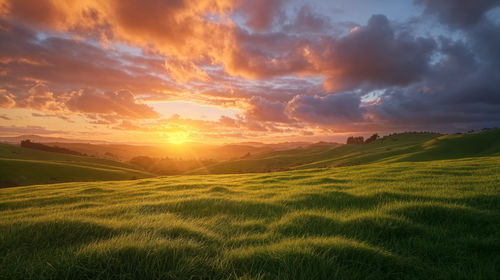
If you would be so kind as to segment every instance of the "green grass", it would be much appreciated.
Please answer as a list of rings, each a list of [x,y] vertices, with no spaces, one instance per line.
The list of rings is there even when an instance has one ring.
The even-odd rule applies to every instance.
[[[333,148],[318,146],[308,148],[280,151],[252,156],[248,158],[219,163],[188,172],[190,174],[223,174],[257,172],[293,170],[358,165],[371,163],[406,162],[437,160],[490,155],[500,155],[500,129],[457,135],[423,134],[401,134],[385,137],[369,144],[357,145],[344,145]]]
[[[110,160],[81,156],[77,156],[55,153],[23,148],[17,146],[6,144],[0,144],[0,187],[37,184],[80,181],[121,180],[129,180],[135,178],[144,178],[153,176],[152,174],[136,169],[130,165]]]
[[[426,148],[432,149],[447,137],[415,150],[425,154],[416,162],[405,162],[401,157],[366,165],[260,174],[179,176],[152,178],[133,181],[74,183],[20,187],[0,190],[0,278],[5,279],[500,279],[500,156],[491,156],[429,161],[430,156],[425,156]]]

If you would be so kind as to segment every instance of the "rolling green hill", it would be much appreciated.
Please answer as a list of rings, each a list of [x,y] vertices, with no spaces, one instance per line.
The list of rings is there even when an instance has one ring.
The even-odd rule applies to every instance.
[[[171,176],[130,181],[71,183],[0,189],[0,279],[500,279],[500,156],[488,156],[446,160],[431,160],[427,152],[433,149],[441,151],[448,141],[457,140],[451,137],[426,139],[424,149],[413,148],[420,162],[408,162],[395,155],[388,161],[327,169],[312,169],[260,174]],[[470,152],[485,154],[489,148],[476,150],[472,135]],[[393,150],[410,148],[392,146]],[[385,143],[374,144],[383,147]]]
[[[153,176],[152,174],[142,171],[136,169],[130,165],[110,160],[96,158],[55,153],[23,148],[8,144],[0,144],[0,187],[5,187],[23,185],[77,181],[123,180],[128,180],[138,178],[144,178]]]
[[[319,146],[268,153],[237,160],[223,162],[188,172],[190,174],[224,174],[254,172],[262,172],[332,167],[358,165],[379,162],[410,162],[492,155],[500,155],[500,129],[472,133],[451,135],[431,134],[416,134],[410,133],[387,136],[369,144],[361,144],[343,145],[335,148]]]
[[[295,149],[284,150],[244,157],[244,158],[211,164],[186,172],[188,174],[225,174],[267,172],[348,166],[381,162],[414,162],[445,159],[494,155],[500,155],[500,129],[474,133],[455,135],[425,134],[398,134],[384,137],[370,144],[341,145],[336,147],[329,144],[323,145],[317,144]],[[74,156],[21,148],[17,146],[5,144],[0,144],[0,187],[63,182],[81,181],[116,180],[151,177],[153,174],[140,170],[136,166],[101,158]],[[175,170],[175,165],[165,167]],[[198,162],[197,167],[205,163]],[[181,168],[179,173],[186,169]]]

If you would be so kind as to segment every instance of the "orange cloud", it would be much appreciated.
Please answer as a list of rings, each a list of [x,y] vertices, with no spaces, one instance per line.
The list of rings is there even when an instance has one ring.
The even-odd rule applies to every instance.
[[[80,91],[71,93],[69,98],[66,103],[68,108],[73,111],[85,113],[110,114],[115,114],[124,117],[138,119],[157,118],[159,115],[152,108],[145,104],[137,103],[133,94],[129,91],[107,92],[102,94],[86,90],[88,91]]]
[[[153,0],[149,1],[133,0],[116,0],[108,1],[86,0],[65,1],[53,0],[42,1],[24,0],[2,0],[3,11],[11,18],[18,18],[28,23],[63,32],[71,32],[78,36],[93,36],[105,43],[112,41],[123,42],[142,47],[167,56],[172,56],[184,60],[205,60],[210,63],[221,63],[233,44],[231,36],[233,25],[231,21],[227,16],[234,8],[236,3],[230,0],[199,0],[195,1],[181,0],[173,1]],[[185,63],[190,65],[185,71],[194,71],[197,78],[202,70],[193,64]]]
[[[16,97],[10,93],[9,93],[5,90],[0,89],[0,108],[9,108],[13,107],[16,103],[14,99]]]

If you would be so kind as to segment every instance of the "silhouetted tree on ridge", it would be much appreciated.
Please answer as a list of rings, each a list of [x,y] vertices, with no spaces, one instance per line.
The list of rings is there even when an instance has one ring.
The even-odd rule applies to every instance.
[[[366,145],[367,144],[375,141],[380,138],[378,134],[376,133],[374,134],[370,137],[365,140]]]
[[[360,136],[361,137],[354,137],[352,136],[347,139],[347,144],[363,144],[364,142],[364,137]]]

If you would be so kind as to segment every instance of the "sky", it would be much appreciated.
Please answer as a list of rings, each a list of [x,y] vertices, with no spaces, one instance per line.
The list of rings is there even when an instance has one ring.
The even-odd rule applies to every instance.
[[[0,0],[0,134],[7,137],[27,134],[136,143],[181,143],[186,142],[219,143],[247,142],[344,141],[347,136],[410,131],[462,132],[500,125],[500,1],[492,0],[203,0]]]

